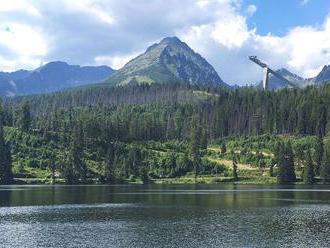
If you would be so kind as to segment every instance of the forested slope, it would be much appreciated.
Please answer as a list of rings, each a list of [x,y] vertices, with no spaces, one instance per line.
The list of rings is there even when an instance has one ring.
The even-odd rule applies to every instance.
[[[4,99],[3,103],[2,120],[6,127],[5,132],[7,146],[11,147],[12,161],[15,177],[24,177],[39,172],[44,176],[54,176],[69,183],[85,183],[91,180],[111,183],[139,178],[146,182],[152,179],[170,178],[187,175],[205,175],[214,174],[232,178],[248,168],[256,168],[254,175],[264,176],[263,170],[269,170],[280,161],[280,153],[284,158],[293,155],[297,175],[302,177],[306,154],[311,152],[318,177],[321,173],[320,153],[318,147],[323,147],[322,140],[328,131],[330,87],[309,87],[305,89],[285,89],[278,91],[262,91],[252,88],[229,90],[218,87],[204,87],[179,84],[163,85],[142,85],[115,87],[104,86],[84,88],[53,94]],[[271,145],[263,146],[263,135],[273,137]],[[259,144],[258,148],[249,146],[251,136],[255,136]],[[291,145],[277,145],[289,140]],[[300,140],[298,146],[294,145],[295,140]],[[228,165],[228,161],[232,161],[235,166]],[[236,143],[242,138],[245,143]],[[278,147],[285,147],[280,152]],[[228,150],[221,148],[227,145]]]
[[[280,134],[325,135],[328,121],[330,117],[330,86],[318,87],[309,87],[305,89],[285,89],[278,91],[263,91],[252,88],[243,88],[235,90],[226,90],[215,87],[204,87],[177,85],[148,85],[117,87],[92,87],[52,94],[17,98],[9,98],[4,101],[6,116],[5,122],[9,125],[13,125],[15,121],[14,109],[22,102],[28,100],[33,117],[33,126],[41,130],[56,131],[67,125],[71,126],[72,121],[83,121],[85,126],[95,126],[102,129],[109,128],[116,133],[117,138],[129,139],[127,130],[132,130],[134,125],[140,129],[155,129],[159,133],[150,133],[142,131],[145,135],[144,139],[172,138],[181,139],[187,138],[191,120],[194,115],[198,116],[199,121],[207,133],[208,138],[215,139],[230,135],[244,135],[270,133]],[[140,136],[136,133],[130,133],[131,138]],[[121,133],[125,134],[122,138]]]

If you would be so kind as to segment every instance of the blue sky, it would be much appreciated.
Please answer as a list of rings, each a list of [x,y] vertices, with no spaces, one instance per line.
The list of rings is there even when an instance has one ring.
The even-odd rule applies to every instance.
[[[131,59],[144,51],[149,46],[165,37],[176,35],[210,62],[223,80],[230,84],[250,84],[259,81],[263,72],[246,58],[250,55],[256,55],[275,69],[283,67],[306,78],[316,76],[323,66],[330,63],[330,0],[157,0],[58,0],[54,1],[34,0],[0,0],[0,71],[11,71],[23,68],[32,69],[50,61],[61,60],[71,64],[90,65],[105,64],[118,69]]]
[[[326,16],[329,14],[330,8],[330,1],[326,0],[310,0],[306,1],[302,0],[246,0],[242,2],[245,8],[252,4],[257,6],[257,11],[252,17],[248,19],[248,23],[249,27],[257,27],[258,33],[265,35],[270,32],[276,35],[284,35],[291,29],[297,26],[313,25],[318,26],[322,25]]]

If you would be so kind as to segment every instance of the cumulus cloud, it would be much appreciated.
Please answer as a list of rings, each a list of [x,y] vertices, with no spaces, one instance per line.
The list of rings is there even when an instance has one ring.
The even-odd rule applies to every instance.
[[[122,67],[129,61],[136,57],[143,52],[142,49],[141,51],[132,53],[133,54],[125,55],[116,55],[106,56],[108,55],[102,56],[98,56],[94,59],[97,65],[109,65],[114,69],[119,69]]]
[[[239,13],[237,6],[232,5],[224,12],[216,12],[217,17],[215,22],[192,27],[182,34],[187,43],[206,56],[215,67],[224,80],[231,83],[246,84],[250,84],[259,80],[262,74],[262,70],[247,60],[248,55],[257,55],[263,60],[271,65],[274,69],[284,67],[306,78],[313,77],[321,70],[324,65],[329,64],[330,60],[330,16],[327,17],[323,25],[317,27],[309,26],[295,27],[282,37],[276,36],[270,33],[264,36],[259,34],[256,28],[249,29],[247,25],[247,18],[257,10],[248,10],[250,6],[246,10],[247,15],[245,16]]]
[[[257,10],[257,7],[254,5],[252,4],[248,6],[246,10],[247,15],[249,16],[253,16]]]
[[[27,1],[25,0],[2,0],[0,3],[0,13],[9,12],[14,12],[18,11],[27,13],[29,15],[36,17],[41,17],[41,15],[38,9]]]
[[[244,84],[258,81],[261,77],[261,70],[247,60],[248,55],[257,55],[275,68],[285,67],[306,77],[315,76],[322,66],[329,63],[330,55],[330,17],[326,18],[323,25],[317,27],[311,26],[295,27],[285,35],[280,37],[271,34],[265,35],[258,34],[257,25],[254,29],[247,25],[248,19],[258,11],[257,6],[251,4],[244,8],[241,0],[156,0],[152,1],[146,0],[133,1],[129,0],[81,0],[77,1],[63,0],[52,1],[32,0],[0,0],[0,70],[12,70],[22,68],[33,68],[44,62],[55,60],[63,60],[73,64],[107,64],[117,69],[151,45],[164,37],[176,35],[207,59],[211,63],[226,82]]]

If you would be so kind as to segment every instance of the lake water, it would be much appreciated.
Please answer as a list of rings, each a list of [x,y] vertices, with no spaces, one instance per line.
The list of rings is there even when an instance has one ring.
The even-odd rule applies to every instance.
[[[34,247],[80,247],[135,247],[183,247],[187,248],[204,247],[330,247],[330,187],[283,186],[221,185],[184,185],[176,186],[168,185],[130,186],[6,186],[0,187],[0,247]]]

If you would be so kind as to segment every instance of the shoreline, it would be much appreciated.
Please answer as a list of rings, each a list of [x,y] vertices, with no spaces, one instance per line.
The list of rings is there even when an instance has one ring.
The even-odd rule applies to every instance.
[[[163,178],[161,179],[151,179],[150,182],[145,184],[146,185],[150,184],[169,185],[181,185],[188,184],[186,185],[203,184],[220,184],[218,185],[225,184],[252,185],[282,185],[277,183],[277,177],[253,178],[245,178],[243,177],[236,180],[230,177],[203,176],[198,176],[196,182],[194,177]],[[65,183],[63,179],[57,179],[55,184],[53,184],[49,178],[16,178],[12,185],[71,185]],[[127,180],[120,182],[114,184],[118,185],[143,185],[143,182],[139,179],[134,180]],[[97,181],[97,179],[93,179],[84,184],[73,184],[76,185],[115,185],[113,184],[109,184]],[[286,185],[308,185],[303,182],[299,177],[296,182],[289,184],[283,184]],[[315,183],[310,185],[322,185],[321,181],[318,177]]]

